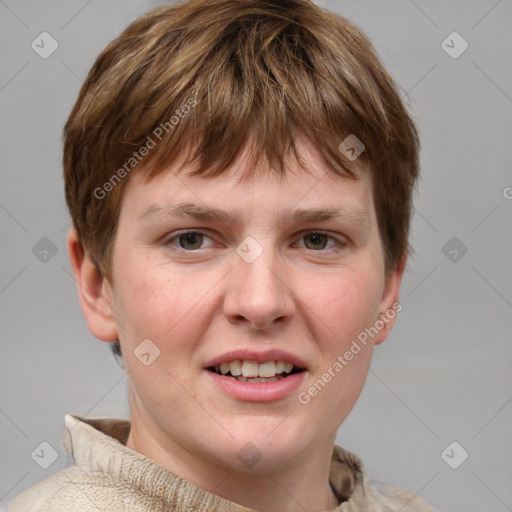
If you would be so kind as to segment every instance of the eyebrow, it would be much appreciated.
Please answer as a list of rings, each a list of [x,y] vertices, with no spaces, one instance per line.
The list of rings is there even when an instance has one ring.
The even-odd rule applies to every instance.
[[[237,225],[241,224],[243,215],[241,211],[230,212],[219,209],[197,204],[186,202],[173,204],[169,203],[155,204],[150,206],[139,215],[138,220],[142,221],[150,217],[158,216],[169,217],[191,217],[202,220],[212,220],[216,219],[228,224],[233,224]],[[319,222],[334,218],[343,218],[361,224],[365,227],[369,227],[369,220],[368,215],[364,209],[357,207],[341,207],[337,208],[324,208],[298,209],[292,210],[286,213],[281,217],[280,221],[285,222]]]

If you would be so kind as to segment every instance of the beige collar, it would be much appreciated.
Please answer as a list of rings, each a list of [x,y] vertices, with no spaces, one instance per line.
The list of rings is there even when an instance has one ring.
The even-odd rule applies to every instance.
[[[64,444],[73,456],[76,465],[87,470],[98,470],[106,476],[131,487],[147,497],[154,495],[155,499],[173,509],[194,510],[194,502],[199,506],[208,503],[209,509],[228,512],[255,512],[255,511],[220,497],[184,479],[143,455],[125,446],[130,430],[130,421],[116,418],[90,419],[68,414],[65,418],[66,430]],[[342,512],[370,510],[374,494],[361,461],[356,455],[336,445],[333,449],[329,479],[332,488],[341,504],[332,511]],[[134,472],[133,467],[140,469]]]

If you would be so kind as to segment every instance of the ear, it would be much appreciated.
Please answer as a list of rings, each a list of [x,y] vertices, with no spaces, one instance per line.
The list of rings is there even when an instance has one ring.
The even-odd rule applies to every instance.
[[[386,281],[384,290],[379,309],[379,318],[382,323],[377,325],[381,327],[378,331],[374,338],[374,346],[382,343],[388,336],[395,322],[397,316],[402,307],[399,301],[399,296],[400,286],[406,263],[407,256],[405,253],[398,263],[388,276]]]
[[[79,239],[76,229],[72,228],[67,236],[67,244],[72,268],[77,285],[81,307],[91,333],[97,338],[103,341],[112,342],[118,340],[117,324],[112,312],[112,288],[108,281],[91,261],[85,252]]]

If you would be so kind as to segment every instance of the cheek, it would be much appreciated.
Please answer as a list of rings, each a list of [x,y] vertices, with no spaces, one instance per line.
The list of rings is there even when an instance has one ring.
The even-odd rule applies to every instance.
[[[175,322],[175,318],[180,315],[180,303],[177,299],[177,283],[169,283],[165,287],[160,280],[144,273],[131,273],[118,288],[118,311],[130,326],[129,330],[132,335],[146,330],[145,335],[149,337],[162,334],[163,324],[167,325],[169,329]]]
[[[187,366],[193,358],[198,342],[204,335],[205,323],[199,320],[206,317],[205,304],[200,301],[205,292],[197,286],[190,286],[190,280],[185,277],[171,277],[161,269],[140,268],[137,272],[134,267],[124,264],[123,269],[119,268],[119,275],[126,276],[117,288],[117,309],[118,319],[123,323],[125,330],[120,330],[125,364],[130,374],[130,378],[133,394],[143,403],[144,407],[155,412],[172,404],[179,404],[183,414],[192,414],[196,405],[183,390],[183,384],[188,381]],[[150,353],[148,366],[144,364],[142,353]]]
[[[328,334],[327,338],[342,348],[347,341],[349,341],[366,327],[374,322],[378,315],[378,310],[382,293],[380,282],[375,273],[370,270],[366,272],[352,272],[348,271],[336,276],[327,277],[323,282],[317,283],[316,290],[309,295],[308,304],[325,326]]]
[[[314,378],[298,397],[301,404],[308,404],[308,413],[334,429],[345,419],[355,404],[363,388],[368,372],[373,351],[373,343],[369,337],[364,338],[366,329],[373,324],[378,314],[381,291],[379,287],[377,274],[370,272],[350,273],[320,283],[315,293],[310,294],[308,305],[317,316],[314,325],[316,329],[315,335],[322,355],[315,369]]]
[[[119,276],[123,276],[117,289],[115,317],[126,326],[125,336],[131,344],[137,344],[144,338],[154,339],[158,345],[166,346],[166,351],[179,350],[182,346],[192,347],[195,340],[199,339],[207,323],[200,319],[206,319],[211,306],[208,302],[208,290],[214,286],[216,279],[200,279],[164,266],[151,267],[141,263],[125,261],[119,269]]]

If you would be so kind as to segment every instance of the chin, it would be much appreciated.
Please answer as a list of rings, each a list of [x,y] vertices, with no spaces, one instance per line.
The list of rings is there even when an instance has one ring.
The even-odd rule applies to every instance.
[[[224,443],[220,440],[211,447],[221,458],[225,458],[227,453],[233,454],[228,459],[229,465],[234,465],[237,471],[243,470],[260,471],[276,470],[276,465],[286,467],[292,459],[312,442],[311,435],[311,428],[308,429],[306,424],[300,425],[289,417],[251,416],[247,416],[236,421],[229,423],[229,431],[233,437],[223,436]],[[247,463],[243,462],[247,459]]]

